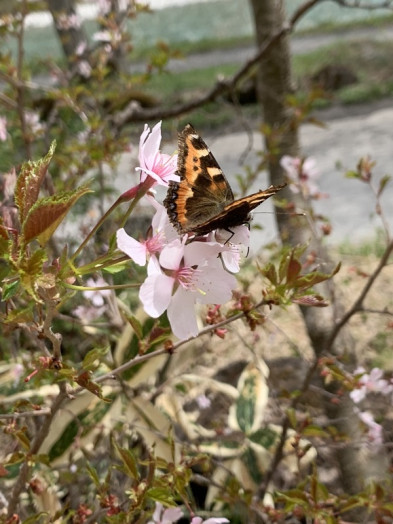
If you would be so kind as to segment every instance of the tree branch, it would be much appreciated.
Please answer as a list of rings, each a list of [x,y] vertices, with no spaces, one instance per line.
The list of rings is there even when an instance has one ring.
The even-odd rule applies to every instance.
[[[270,50],[281,38],[293,31],[294,27],[300,18],[309,10],[323,0],[310,0],[299,7],[295,12],[289,21],[289,23],[285,25],[264,44],[251,59],[250,59],[231,77],[225,80],[218,80],[214,86],[206,93],[199,97],[189,102],[166,108],[159,107],[155,108],[142,108],[137,102],[133,101],[123,110],[110,118],[110,123],[116,128],[120,128],[128,122],[143,122],[154,120],[166,119],[188,113],[207,103],[214,101],[220,96],[233,90],[237,84]]]

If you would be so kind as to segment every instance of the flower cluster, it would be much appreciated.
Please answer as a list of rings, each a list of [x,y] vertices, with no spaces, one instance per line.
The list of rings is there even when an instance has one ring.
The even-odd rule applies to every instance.
[[[139,297],[147,314],[154,318],[158,318],[166,311],[174,335],[181,339],[187,339],[197,335],[199,331],[195,309],[197,304],[221,304],[230,300],[237,283],[232,273],[239,271],[239,261],[242,249],[247,248],[249,239],[249,229],[245,226],[233,227],[233,234],[226,231],[218,231],[198,238],[188,235],[179,236],[169,221],[166,209],[149,194],[146,198],[156,210],[148,238],[139,241],[129,236],[123,228],[117,231],[117,247],[126,254],[137,264],[141,266],[147,265],[147,277],[140,289]],[[139,165],[136,169],[141,173],[141,183],[150,188],[155,184],[168,185],[169,180],[178,181],[179,177],[175,173],[177,162],[176,156],[165,155],[160,152],[161,130],[159,122],[151,131],[146,125],[141,137],[139,151]]]
[[[373,368],[368,374],[363,367],[359,367],[354,373],[356,375],[361,375],[357,382],[357,388],[350,392],[350,396],[354,403],[358,404],[364,400],[369,393],[377,393],[385,396],[390,395],[393,391],[393,384],[387,380],[383,378],[383,371],[378,368]],[[370,447],[377,451],[383,443],[383,429],[381,425],[375,421],[371,412],[367,411],[361,411],[357,409],[358,416],[367,428],[367,436]]]
[[[304,196],[306,198],[310,197],[316,199],[322,196],[315,181],[319,178],[320,174],[317,168],[315,160],[312,157],[306,158],[293,157],[285,154],[281,159],[280,164],[285,171],[289,182],[289,186],[293,193],[297,193],[301,192]]]

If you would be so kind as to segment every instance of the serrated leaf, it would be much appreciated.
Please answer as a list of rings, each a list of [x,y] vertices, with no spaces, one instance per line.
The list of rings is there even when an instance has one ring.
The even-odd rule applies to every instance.
[[[294,254],[292,253],[289,260],[287,267],[286,276],[287,283],[290,284],[294,282],[300,273],[302,266],[300,262],[295,258],[294,259]]]
[[[96,362],[101,362],[103,356],[107,354],[109,350],[109,346],[104,346],[106,347],[99,348],[95,348],[89,351],[85,356],[83,360],[82,365],[83,369],[90,371],[97,368]]]
[[[33,319],[33,310],[34,304],[31,302],[27,307],[23,308],[17,308],[9,312],[6,317],[2,321],[3,323],[8,325],[13,323],[18,324],[31,322]]]
[[[105,402],[111,402],[112,400],[103,396],[102,391],[102,387],[97,383],[91,380],[91,373],[88,371],[84,371],[75,377],[75,381],[82,387],[86,389],[92,393]]]
[[[341,266],[340,262],[331,273],[314,272],[304,275],[300,277],[293,283],[293,287],[296,288],[308,289],[314,286],[319,283],[323,282],[331,278],[336,274],[337,274]]]
[[[302,306],[313,307],[327,307],[330,303],[327,301],[322,297],[318,295],[305,295],[301,297],[292,298],[292,302],[298,304]]]
[[[33,253],[30,257],[24,260],[20,264],[19,271],[21,284],[26,291],[38,301],[41,301],[36,294],[36,283],[38,278],[42,273],[42,268],[44,263],[47,259],[47,254],[43,249],[39,249]]]
[[[97,489],[101,488],[100,487],[100,483],[98,475],[96,469],[88,462],[86,462],[86,468],[89,475],[93,481],[94,484]]]
[[[138,470],[138,465],[136,460],[134,456],[130,450],[123,448],[119,447],[113,438],[112,443],[121,459],[125,468],[126,473],[134,480],[139,480],[140,476]]]
[[[79,198],[91,190],[85,186],[83,186],[74,191],[65,192],[38,200],[30,209],[23,223],[22,228],[23,239],[26,244],[36,238],[43,247],[51,237],[66,215],[71,208]]]
[[[262,274],[274,285],[276,285],[278,281],[277,276],[276,270],[273,264],[269,262],[262,270]]]
[[[164,506],[175,507],[176,505],[174,498],[169,489],[158,487],[154,487],[147,490],[146,495],[148,498],[153,500],[157,502],[161,502]]]
[[[46,156],[37,161],[29,161],[23,164],[17,179],[15,190],[15,202],[19,210],[19,217],[21,224],[24,221],[29,211],[37,200],[41,185],[47,171],[50,162],[53,156],[56,147],[56,143],[54,140]]]

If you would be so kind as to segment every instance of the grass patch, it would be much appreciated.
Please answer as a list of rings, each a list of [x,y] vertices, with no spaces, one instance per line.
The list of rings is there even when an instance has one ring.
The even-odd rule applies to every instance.
[[[378,229],[375,236],[369,240],[365,241],[360,244],[351,244],[350,242],[339,245],[338,250],[339,256],[352,257],[359,257],[366,258],[371,256],[375,256],[379,259],[385,251],[386,247],[386,238],[384,232],[380,229]]]
[[[334,94],[334,98],[344,104],[357,103],[364,103],[393,95],[393,63],[390,58],[393,52],[393,41],[382,42],[371,40],[362,40],[350,42],[343,42],[339,40],[335,43],[307,54],[293,57],[293,67],[295,76],[301,89],[306,90],[310,84],[310,78],[319,70],[328,65],[337,65],[346,67],[354,73],[358,79],[357,83],[339,90]]]

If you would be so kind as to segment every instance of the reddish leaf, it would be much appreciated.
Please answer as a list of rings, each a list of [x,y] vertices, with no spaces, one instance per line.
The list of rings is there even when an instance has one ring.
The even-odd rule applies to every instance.
[[[294,257],[292,252],[289,262],[288,262],[286,279],[288,284],[293,283],[296,279],[300,273],[302,266],[300,262],[296,259]]]
[[[323,297],[316,295],[304,295],[306,296],[295,298],[293,299],[293,303],[296,303],[303,306],[318,307],[325,307],[329,305],[329,303],[323,299]]]
[[[21,224],[24,221],[29,211],[37,200],[41,185],[47,171],[50,162],[54,153],[56,145],[56,141],[53,141],[47,155],[38,161],[29,161],[23,164],[17,180],[15,191],[15,202],[19,210],[19,216]]]
[[[70,209],[81,196],[90,191],[87,187],[83,186],[74,191],[68,192],[64,192],[60,194],[38,200],[30,209],[22,226],[22,231],[24,242],[27,243],[37,238],[42,246],[50,239],[56,229],[60,224]]]

